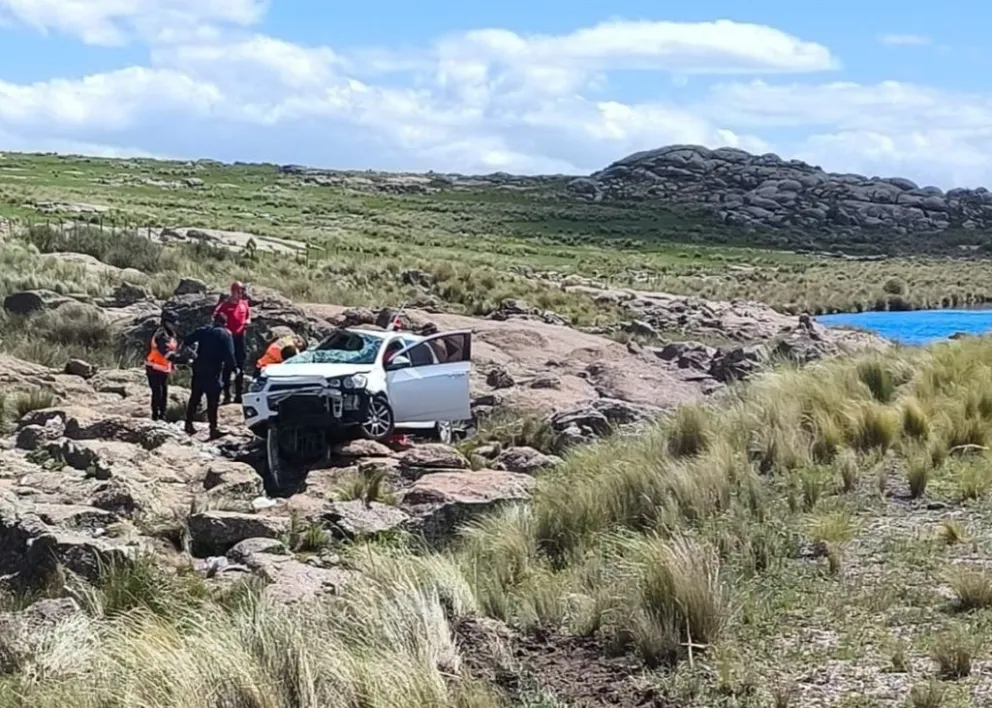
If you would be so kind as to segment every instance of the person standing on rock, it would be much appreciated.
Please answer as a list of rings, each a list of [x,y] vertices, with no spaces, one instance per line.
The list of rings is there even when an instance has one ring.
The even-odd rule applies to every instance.
[[[230,287],[230,297],[222,298],[215,309],[214,314],[222,314],[226,317],[227,327],[231,334],[234,348],[236,365],[236,370],[225,369],[223,376],[223,405],[231,404],[231,375],[235,376],[235,402],[240,404],[242,400],[244,372],[246,361],[245,334],[251,319],[251,308],[246,296],[244,285],[238,281],[234,281]]]
[[[207,400],[207,411],[211,441],[222,436],[218,426],[218,410],[223,384],[223,377],[225,370],[233,370],[236,366],[234,341],[224,314],[218,312],[214,314],[212,324],[200,327],[184,340],[184,346],[197,345],[197,356],[192,365],[193,372],[190,397],[187,405],[185,430],[188,435],[195,435],[194,419],[201,400],[205,395]]]
[[[168,386],[169,378],[174,369],[173,359],[178,346],[177,335],[177,318],[171,313],[163,312],[160,323],[150,340],[148,353],[145,360],[145,367],[151,394],[151,420],[156,421],[165,419],[168,402]]]

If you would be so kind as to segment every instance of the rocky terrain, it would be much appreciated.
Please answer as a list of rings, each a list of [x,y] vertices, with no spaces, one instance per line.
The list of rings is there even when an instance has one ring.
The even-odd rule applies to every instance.
[[[905,178],[830,173],[798,160],[785,160],[774,154],[754,155],[735,148],[710,149],[691,145],[675,145],[632,154],[593,174],[570,182],[568,188],[571,195],[593,202],[653,201],[704,208],[730,225],[793,229],[803,232],[875,230],[898,234],[942,231],[953,228],[973,231],[992,228],[992,193],[983,188],[942,190],[932,186],[920,186]]]
[[[293,600],[333,591],[349,574],[332,563],[296,561],[284,548],[286,536],[297,523],[325,526],[343,538],[407,528],[440,543],[464,520],[505,501],[526,500],[538,470],[556,464],[558,453],[625,428],[636,428],[680,404],[695,401],[768,366],[776,354],[807,360],[883,343],[860,333],[829,330],[752,304],[708,303],[647,293],[601,291],[599,298],[623,303],[637,317],[628,328],[641,333],[678,324],[686,334],[719,332],[740,343],[722,349],[689,342],[644,347],[553,324],[521,303],[510,303],[485,321],[440,313],[404,312],[405,326],[416,329],[430,322],[442,329],[473,328],[474,408],[480,425],[495,414],[543,416],[549,436],[545,450],[489,444],[465,452],[429,443],[402,450],[359,440],[337,448],[330,468],[311,471],[298,489],[265,489],[265,470],[236,405],[221,410],[228,437],[210,444],[203,433],[189,439],[178,424],[148,420],[147,387],[141,368],[101,370],[77,359],[56,370],[6,357],[0,363],[0,387],[6,396],[48,394],[47,405],[23,415],[0,453],[0,544],[7,560],[2,569],[12,583],[44,575],[56,562],[84,577],[93,577],[100,560],[144,548],[175,555],[185,550],[175,545],[178,517],[188,532],[188,549],[203,572],[219,579],[255,572],[271,583],[269,592]],[[167,302],[156,301],[140,286],[123,285],[103,300],[36,290],[10,294],[2,303],[7,312],[24,317],[54,311],[105,319],[117,331],[123,348],[141,352],[163,310],[177,315],[183,333],[206,321],[219,295],[202,282],[183,280]],[[321,305],[297,305],[274,292],[256,289],[248,355],[251,362],[272,335],[289,329],[315,342],[338,324],[382,325],[385,313]],[[396,505],[352,500],[330,501],[349,481],[379,475]],[[180,412],[189,392],[176,384],[169,389],[173,407]]]

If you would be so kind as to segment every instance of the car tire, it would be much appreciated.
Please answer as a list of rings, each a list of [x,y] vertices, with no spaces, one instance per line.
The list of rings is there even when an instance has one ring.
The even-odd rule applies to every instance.
[[[449,421],[437,421],[432,429],[431,434],[432,441],[447,445],[453,444],[455,440],[454,425]]]
[[[392,408],[385,396],[378,394],[372,398],[369,404],[369,418],[360,426],[364,438],[378,442],[387,442],[392,438],[395,427],[395,420]]]
[[[267,465],[268,481],[273,492],[277,492],[281,490],[281,459],[278,437],[278,430],[275,426],[269,425],[266,434],[266,459]]]

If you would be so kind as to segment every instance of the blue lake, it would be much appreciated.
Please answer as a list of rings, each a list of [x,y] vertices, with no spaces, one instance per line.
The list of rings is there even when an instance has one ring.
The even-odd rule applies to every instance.
[[[816,317],[816,321],[826,326],[851,326],[874,332],[882,336],[906,345],[922,345],[945,339],[958,332],[974,335],[980,335],[992,332],[992,309],[972,309],[968,310],[923,310],[896,312],[874,312],[835,314]]]

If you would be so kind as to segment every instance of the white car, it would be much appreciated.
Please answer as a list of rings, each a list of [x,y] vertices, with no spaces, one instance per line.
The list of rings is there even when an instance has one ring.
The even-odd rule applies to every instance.
[[[444,332],[426,337],[399,331],[383,331],[349,328],[337,330],[316,346],[281,363],[267,366],[250,385],[242,403],[246,425],[257,435],[268,438],[270,447],[278,444],[281,456],[313,457],[327,450],[330,435],[356,435],[379,441],[387,440],[397,428],[426,431],[439,442],[451,442],[453,425],[470,419],[471,331]]]

